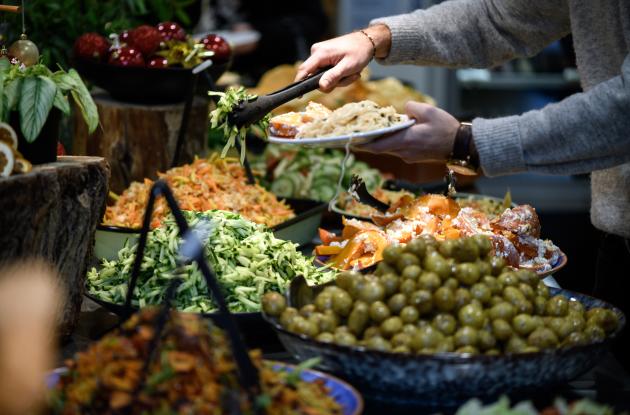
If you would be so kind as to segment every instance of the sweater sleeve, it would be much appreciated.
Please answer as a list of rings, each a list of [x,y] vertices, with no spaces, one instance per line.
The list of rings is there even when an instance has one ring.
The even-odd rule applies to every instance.
[[[532,56],[553,41],[559,39],[570,32],[569,10],[565,0],[450,0],[424,10],[418,10],[411,13],[373,20],[370,24],[386,24],[392,33],[392,45],[388,57],[378,61],[385,64],[411,64],[456,67],[491,67],[516,57]]]
[[[630,55],[627,55],[622,65],[621,74],[597,85],[586,92],[575,94],[557,103],[521,115],[492,119],[474,119],[473,124],[473,135],[483,172],[490,176],[526,171],[554,174],[578,174],[607,168],[630,161],[630,117],[628,113],[630,106]]]

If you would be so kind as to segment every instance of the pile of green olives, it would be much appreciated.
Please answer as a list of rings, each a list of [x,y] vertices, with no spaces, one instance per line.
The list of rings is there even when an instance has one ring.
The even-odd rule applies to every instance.
[[[503,258],[492,256],[492,242],[485,236],[476,236],[439,242],[429,235],[410,241],[406,246],[394,245],[386,249],[374,275],[364,275],[351,271],[340,273],[334,284],[323,289],[311,303],[299,309],[288,307],[283,296],[274,292],[263,295],[262,304],[265,313],[276,318],[286,330],[324,342],[392,352],[426,354],[444,352],[496,355],[502,353],[524,353],[601,341],[618,327],[618,317],[612,310],[601,308],[585,309],[581,302],[559,295],[551,296],[547,287],[533,271],[508,268]]]

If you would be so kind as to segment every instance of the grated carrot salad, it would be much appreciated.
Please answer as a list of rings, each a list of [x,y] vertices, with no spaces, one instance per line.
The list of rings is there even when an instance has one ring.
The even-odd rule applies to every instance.
[[[171,188],[182,210],[201,211],[217,209],[235,212],[254,222],[272,227],[295,216],[291,208],[284,202],[277,199],[275,195],[258,185],[247,184],[244,170],[236,158],[220,158],[216,153],[207,158],[198,158],[193,163],[173,168],[163,173],[158,173],[159,178],[165,180]],[[132,228],[140,228],[153,180],[145,179],[143,183],[133,182],[116,200],[115,204],[107,207],[103,221],[104,225]],[[169,212],[166,202],[160,198],[156,203],[151,224],[152,228],[158,227]]]

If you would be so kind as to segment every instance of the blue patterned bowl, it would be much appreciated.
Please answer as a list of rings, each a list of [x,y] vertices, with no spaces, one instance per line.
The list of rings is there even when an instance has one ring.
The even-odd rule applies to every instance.
[[[550,288],[551,295],[559,294],[582,301],[586,308],[601,307],[612,309],[619,317],[619,328],[602,342],[568,348],[521,354],[506,354],[495,356],[442,353],[430,355],[408,355],[368,350],[363,347],[351,347],[319,342],[304,336],[286,331],[274,318],[262,315],[276,330],[282,343],[296,359],[303,360],[318,356],[322,359],[318,367],[346,379],[370,399],[400,405],[439,406],[455,406],[473,397],[490,398],[520,390],[537,389],[564,383],[575,378],[595,366],[605,354],[611,341],[622,329],[625,324],[625,317],[620,310],[598,299],[565,290]],[[304,304],[304,287],[293,286],[289,295],[289,305],[299,306]]]
[[[330,391],[330,395],[343,409],[343,415],[360,415],[363,411],[364,404],[361,395],[349,384],[335,377],[325,373],[313,370],[307,369],[302,371],[301,375],[301,379],[307,382],[323,381],[325,385]],[[54,388],[59,381],[61,376],[67,372],[67,368],[58,368],[50,372],[46,377],[46,385],[48,389]],[[294,370],[295,366],[289,364],[273,361],[273,369],[280,370],[290,371]]]

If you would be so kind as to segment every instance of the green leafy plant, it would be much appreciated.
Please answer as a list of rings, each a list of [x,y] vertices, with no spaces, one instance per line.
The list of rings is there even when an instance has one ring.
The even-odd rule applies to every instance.
[[[70,95],[81,112],[90,133],[94,131],[98,125],[98,113],[97,108],[87,88],[76,71],[72,68],[67,72],[62,69],[53,72],[42,64],[37,64],[27,67],[12,64],[4,57],[0,62],[0,119],[7,122],[12,111],[18,111],[21,131],[27,142],[33,142],[39,135],[53,106],[68,116],[71,112],[69,99]]]

